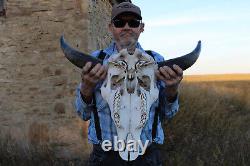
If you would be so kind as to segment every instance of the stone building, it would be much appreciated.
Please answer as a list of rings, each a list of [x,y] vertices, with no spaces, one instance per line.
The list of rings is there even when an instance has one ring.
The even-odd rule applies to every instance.
[[[60,48],[59,41],[60,36],[63,34],[68,42],[74,47],[82,51],[89,53],[93,50],[103,48],[110,42],[111,38],[107,30],[107,22],[110,18],[111,5],[119,2],[112,0],[48,0],[44,1],[40,0],[12,0],[7,2],[8,8],[8,14],[7,18],[0,17],[0,123],[0,134],[2,138],[8,133],[15,141],[23,143],[37,144],[46,143],[53,144],[53,148],[57,153],[57,155],[65,158],[75,156],[75,157],[83,155],[82,150],[89,146],[86,142],[86,130],[87,124],[78,118],[74,111],[74,103],[75,89],[80,80],[80,70],[71,64],[64,56]]]

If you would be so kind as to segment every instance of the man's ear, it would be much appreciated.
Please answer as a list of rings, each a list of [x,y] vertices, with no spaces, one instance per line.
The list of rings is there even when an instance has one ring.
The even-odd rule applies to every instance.
[[[144,32],[144,30],[145,24],[143,23],[141,23],[140,28],[140,32]]]

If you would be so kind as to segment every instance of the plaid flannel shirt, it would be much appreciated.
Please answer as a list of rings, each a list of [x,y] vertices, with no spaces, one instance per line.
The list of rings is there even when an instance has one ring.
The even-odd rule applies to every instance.
[[[96,107],[98,112],[101,130],[102,132],[102,140],[110,140],[114,146],[114,136],[117,136],[116,128],[111,116],[110,110],[107,102],[103,98],[100,91],[101,83],[96,86],[95,91]],[[98,144],[102,143],[97,139],[95,128],[95,124],[94,120],[93,109],[94,109],[93,104],[86,104],[81,97],[80,91],[81,83],[76,90],[76,96],[75,105],[76,111],[81,118],[86,121],[89,120],[88,133],[88,139],[90,143],[94,144]],[[143,145],[147,139],[150,143],[154,142],[159,144],[163,144],[164,139],[164,135],[162,126],[162,122],[158,119],[156,138],[152,141],[152,127],[154,120],[155,108],[158,107],[159,102],[157,99],[152,105],[150,109],[148,121],[142,130],[141,136],[140,137]],[[160,90],[160,97],[163,97],[163,103],[161,107],[162,114],[165,118],[170,119],[176,114],[179,108],[178,97],[173,103],[169,103],[166,99],[164,89],[165,86],[163,82],[157,81],[157,85]],[[117,52],[116,46],[113,41],[110,46],[103,50],[107,55],[104,60],[102,64],[107,64],[107,59],[114,54],[118,53]],[[155,61],[159,62],[165,60],[161,55],[157,53],[152,51]],[[91,55],[95,57],[99,56],[100,50],[94,51]],[[137,48],[144,51],[138,42],[137,44]]]

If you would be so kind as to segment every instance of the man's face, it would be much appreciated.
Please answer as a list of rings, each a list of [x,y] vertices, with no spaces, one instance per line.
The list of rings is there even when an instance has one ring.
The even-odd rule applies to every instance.
[[[114,19],[109,25],[109,29],[113,36],[113,38],[120,48],[118,49],[122,49],[125,48],[130,49],[131,47],[135,47],[136,42],[137,42],[140,35],[140,33],[144,31],[144,24],[133,15],[121,15]]]

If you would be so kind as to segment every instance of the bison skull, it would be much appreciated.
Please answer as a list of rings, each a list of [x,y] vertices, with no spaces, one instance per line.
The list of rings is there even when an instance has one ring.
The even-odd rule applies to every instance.
[[[150,55],[143,53],[138,49],[136,49],[133,55],[129,54],[125,48],[117,54],[110,57],[108,61],[108,72],[107,77],[103,84],[101,88],[101,93],[103,97],[107,102],[110,108],[111,112],[111,116],[114,122],[116,127],[119,140],[123,140],[125,144],[132,140],[133,141],[138,142],[140,139],[141,132],[147,121],[151,105],[156,101],[158,97],[159,91],[156,85],[155,70],[157,69],[157,65],[154,60]],[[126,149],[118,154],[125,160],[133,160],[137,158],[140,150],[138,144],[132,149]]]

